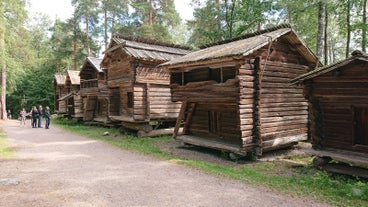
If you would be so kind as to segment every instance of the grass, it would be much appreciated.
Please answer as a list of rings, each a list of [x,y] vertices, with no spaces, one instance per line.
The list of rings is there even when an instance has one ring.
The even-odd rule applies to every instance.
[[[6,135],[1,129],[0,131],[0,158],[5,158],[12,157],[13,155],[12,150],[11,150],[6,142]]]
[[[334,206],[345,206],[368,207],[368,181],[339,175],[330,175],[325,172],[317,170],[311,165],[311,158],[307,157],[290,157],[290,160],[307,161],[309,165],[298,167],[293,167],[287,163],[278,161],[270,162],[255,162],[244,164],[238,164],[234,162],[234,166],[224,166],[203,161],[179,158],[167,153],[161,151],[155,143],[161,141],[173,141],[170,137],[166,136],[155,138],[138,138],[132,135],[123,135],[116,129],[86,126],[76,122],[61,120],[56,120],[52,122],[69,131],[76,133],[95,139],[101,140],[117,146],[121,148],[138,152],[157,157],[157,158],[184,165],[215,175],[238,180],[248,184],[257,185],[261,185],[286,194],[310,198],[328,203]],[[109,136],[102,136],[105,131],[109,132]]]

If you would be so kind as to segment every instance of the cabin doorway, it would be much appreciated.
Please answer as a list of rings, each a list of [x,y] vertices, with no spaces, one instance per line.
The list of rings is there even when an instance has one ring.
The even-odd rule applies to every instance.
[[[365,151],[368,151],[368,107],[353,107],[354,119],[354,123],[353,121],[354,127],[354,145],[364,147]]]
[[[109,109],[110,115],[115,116],[119,116],[120,114],[120,89],[118,88],[112,88],[111,91],[110,102],[109,106],[110,110]]]

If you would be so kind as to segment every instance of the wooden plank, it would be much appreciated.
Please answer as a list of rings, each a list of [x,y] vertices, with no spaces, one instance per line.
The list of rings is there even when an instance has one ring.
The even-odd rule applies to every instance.
[[[166,128],[162,129],[156,129],[148,132],[144,131],[138,131],[137,134],[138,137],[153,137],[165,135],[173,135],[175,129],[173,128]],[[180,135],[182,132],[182,128],[180,128],[178,134]]]
[[[220,142],[215,140],[197,136],[181,135],[182,136],[178,136],[176,139],[181,141],[185,143],[192,144],[197,146],[201,146],[210,148],[232,152],[237,154],[246,155],[246,151],[244,151],[240,145],[235,144],[231,144],[223,142]]]
[[[330,148],[332,149],[318,150],[313,149],[307,150],[310,152],[309,153],[322,157],[329,157],[333,159],[334,160],[341,162],[346,163],[352,166],[366,168],[364,169],[368,169],[368,154],[366,153],[360,153],[349,150],[342,150],[334,149]]]
[[[177,137],[180,126],[184,117],[187,105],[187,101],[183,101],[181,107],[176,123],[173,135],[173,138],[176,138]]]

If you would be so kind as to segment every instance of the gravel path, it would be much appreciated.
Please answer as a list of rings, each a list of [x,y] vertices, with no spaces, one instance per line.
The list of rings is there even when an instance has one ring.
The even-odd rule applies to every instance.
[[[328,206],[328,205],[308,200],[281,195],[261,187],[248,186],[240,182],[213,176],[179,165],[159,160],[146,156],[123,150],[105,143],[69,133],[54,127],[46,131],[44,128],[34,129],[29,126],[19,128],[18,121],[0,122],[1,126],[6,133],[10,144],[15,150],[16,157],[9,159],[0,159],[0,207],[7,207],[31,206],[40,207],[46,206],[55,207],[76,207],[145,206],[222,206],[290,206],[294,207],[303,206]]]

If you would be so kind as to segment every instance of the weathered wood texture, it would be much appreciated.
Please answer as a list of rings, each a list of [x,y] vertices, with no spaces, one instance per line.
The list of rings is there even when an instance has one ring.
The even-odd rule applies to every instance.
[[[311,104],[310,116],[312,121],[311,128],[311,132],[312,142],[315,148],[330,148],[354,151],[368,153],[368,123],[367,119],[368,113],[368,73],[366,69],[368,64],[350,64],[339,69],[338,75],[335,70],[314,78],[312,82],[306,82],[308,89],[306,92]]]
[[[165,45],[157,45],[146,42],[141,42],[137,39],[133,38],[123,39],[119,36],[114,36],[106,53],[102,64],[106,69],[107,85],[110,90],[109,97],[109,105],[108,116],[114,121],[121,121],[123,126],[130,129],[140,131],[142,123],[157,123],[157,127],[168,126],[177,118],[180,108],[180,102],[174,103],[171,100],[170,87],[169,88],[170,75],[167,69],[156,67],[160,64],[172,58],[181,56],[188,53],[189,51]]]
[[[260,123],[259,128],[261,138],[265,140],[289,136],[302,134],[307,132],[307,123],[308,107],[307,100],[304,99],[303,94],[303,88],[293,85],[289,83],[292,79],[303,73],[307,72],[305,66],[302,66],[291,63],[284,63],[269,61],[262,61],[259,73],[260,78],[259,89],[259,118]]]
[[[294,144],[307,138],[308,104],[303,95],[303,88],[289,84],[292,79],[308,71],[307,63],[300,54],[291,52],[291,45],[282,39],[272,44],[272,51],[268,51],[268,46],[261,48],[250,56],[240,60],[233,67],[215,68],[202,66],[187,68],[175,68],[171,74],[171,89],[173,101],[188,101],[183,113],[185,123],[183,135],[176,137],[181,140],[184,136],[190,135],[191,139],[182,139],[196,143],[202,143],[206,139],[238,146],[240,151],[252,151],[258,148],[262,150],[273,150]],[[189,103],[197,103],[190,119],[185,118],[191,109]],[[197,142],[192,140],[196,137],[202,140]],[[223,65],[232,64],[223,61]]]
[[[66,89],[65,85],[60,85],[55,87],[55,109],[54,109],[56,113],[61,114],[65,114],[67,111],[66,103],[63,99],[63,101],[59,101],[60,98],[66,95],[67,95],[67,87]]]

